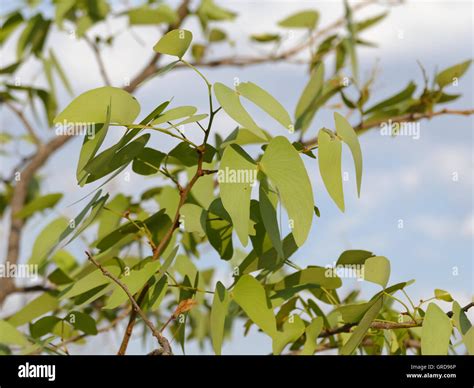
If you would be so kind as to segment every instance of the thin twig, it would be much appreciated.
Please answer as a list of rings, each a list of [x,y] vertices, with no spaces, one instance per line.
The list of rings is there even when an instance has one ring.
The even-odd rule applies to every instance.
[[[9,101],[7,100],[3,102],[16,114],[16,115],[22,123],[29,134],[32,140],[36,145],[40,146],[42,145],[42,141],[41,140],[37,135],[33,127],[29,121],[24,114],[24,112],[18,108],[13,104]]]
[[[86,251],[87,258],[99,269],[100,269],[104,276],[108,277],[120,287],[127,295],[129,299],[132,304],[134,311],[140,316],[151,331],[153,335],[157,340],[163,351],[161,355],[172,355],[172,351],[169,342],[147,317],[136,301],[126,285],[122,282],[115,276],[108,271],[94,259],[94,258],[90,253]]]
[[[110,79],[107,72],[102,56],[101,52],[98,46],[95,42],[92,42],[85,34],[83,37],[86,43],[89,45],[93,52],[97,62],[99,69],[101,75],[105,84],[105,85],[110,86],[111,84]]]

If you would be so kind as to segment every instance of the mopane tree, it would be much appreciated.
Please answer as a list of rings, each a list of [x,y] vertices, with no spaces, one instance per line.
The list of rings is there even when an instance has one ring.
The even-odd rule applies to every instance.
[[[117,354],[126,354],[130,338],[141,335],[153,344],[153,355],[171,355],[191,341],[211,344],[217,355],[230,335],[244,335],[253,325],[271,339],[272,346],[261,353],[310,355],[331,349],[339,354],[443,354],[474,351],[474,330],[465,313],[472,305],[462,306],[447,292],[436,288],[431,299],[414,303],[409,295],[412,280],[395,284],[390,280],[391,262],[383,253],[364,250],[342,250],[331,269],[318,262],[304,268],[298,265],[298,251],[316,231],[311,225],[324,222],[324,213],[314,196],[314,174],[319,170],[325,189],[342,213],[345,209],[341,160],[343,151],[352,155],[355,190],[345,195],[363,195],[363,162],[372,156],[361,152],[359,135],[389,121],[400,124],[448,114],[471,115],[473,110],[446,109],[443,105],[459,98],[449,89],[469,68],[471,61],[459,57],[459,63],[429,76],[421,66],[426,81],[422,86],[411,82],[381,101],[370,98],[376,72],[367,79],[359,75],[358,49],[373,44],[364,39],[364,32],[385,19],[392,4],[384,2],[387,10],[368,19],[360,18],[358,12],[376,1],[344,5],[344,17],[321,26],[318,9],[307,8],[275,22],[275,32],[248,36],[257,48],[254,55],[217,56],[222,45],[232,44],[225,27],[240,20],[238,15],[221,2],[202,0],[168,4],[150,0],[139,6],[122,6],[109,1],[55,0],[52,5],[30,0],[27,7],[20,1],[3,14],[0,42],[16,46],[16,59],[2,68],[1,108],[12,111],[20,120],[2,124],[1,144],[34,147],[34,151],[3,175],[0,198],[2,216],[8,218],[4,271],[0,281],[0,304],[24,292],[26,302],[0,319],[0,351],[5,354],[68,354],[69,344],[82,344],[111,330],[121,334]],[[42,186],[41,171],[47,161],[80,133],[83,137],[68,159],[76,168],[77,191],[84,186],[89,193],[80,200],[83,209],[72,220],[61,216],[44,225],[37,237],[20,252],[25,224],[39,221],[43,213],[69,205],[60,201],[63,195]],[[208,75],[215,68],[282,62],[298,62],[296,70],[308,75],[295,106],[285,106],[254,79],[212,83]],[[81,94],[74,93],[68,81],[71,77],[50,41],[52,34],[65,34],[89,44],[104,83]],[[123,86],[113,82],[103,61],[104,49],[128,50],[116,45],[117,34],[132,34],[137,25],[156,35],[156,45],[142,48],[149,61]],[[209,99],[203,112],[192,105],[178,106],[171,97],[187,93],[186,86],[178,83],[175,90],[159,92],[168,97],[154,101],[156,108],[144,113],[134,93],[153,78],[155,83],[172,72],[193,71]],[[134,174],[146,176],[155,185],[133,197],[107,189],[107,183],[120,179],[130,165]],[[346,270],[379,288],[371,298],[361,298],[357,290],[340,296]],[[38,87],[35,79],[27,81],[16,76],[23,66],[38,66],[49,87]],[[211,251],[229,266],[227,276],[210,265],[205,271],[196,263]],[[40,274],[36,284],[22,282],[18,272],[22,262]],[[332,108],[334,120],[330,128],[321,128],[316,118],[321,108]],[[232,124],[224,138],[215,127],[216,117],[225,115]],[[125,21],[125,30],[112,33],[102,26],[115,20]],[[82,243],[84,255],[71,254],[68,243]],[[57,101],[58,87],[70,93],[69,101]],[[451,311],[446,314],[433,300],[452,303]],[[171,150],[156,146],[164,137],[174,142]]]

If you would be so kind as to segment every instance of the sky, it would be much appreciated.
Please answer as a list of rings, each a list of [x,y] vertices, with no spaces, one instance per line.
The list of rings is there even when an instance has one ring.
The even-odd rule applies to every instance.
[[[321,217],[314,220],[309,240],[292,258],[299,266],[332,264],[345,249],[366,249],[391,260],[391,283],[416,279],[407,291],[415,300],[431,298],[434,287],[448,290],[462,306],[473,299],[473,256],[474,215],[473,210],[473,117],[442,116],[420,122],[418,139],[409,136],[385,137],[376,128],[360,137],[364,163],[361,196],[357,198],[352,160],[347,149],[343,150],[343,170],[350,177],[344,184],[346,210],[343,215],[327,195],[315,161],[307,163]],[[430,76],[440,70],[473,57],[473,6],[470,1],[411,1],[393,8],[385,21],[365,32],[363,37],[378,44],[378,48],[365,48],[359,51],[361,79],[366,79],[377,62],[378,76],[369,105],[402,90],[412,79],[422,89],[423,79],[417,60],[424,66]],[[324,26],[343,14],[342,1],[225,1],[225,6],[240,14],[236,23],[222,23],[235,43],[235,47],[221,45],[211,54],[216,57],[238,53],[256,55],[266,52],[264,48],[247,40],[246,36],[253,33],[275,32],[278,20],[295,11],[314,8],[321,12],[320,26]],[[22,259],[28,259],[32,240],[49,221],[60,214],[73,217],[84,205],[68,206],[91,191],[91,187],[79,188],[75,181],[76,160],[82,140],[74,139],[41,170],[45,180],[44,192],[67,192],[56,210],[37,217],[27,226],[22,246]],[[309,76],[302,65],[279,63],[240,68],[202,69],[212,82],[233,83],[235,77],[242,81],[252,81],[271,92],[291,113]],[[144,114],[172,96],[174,106],[190,104],[205,112],[207,93],[200,79],[188,70],[179,70],[149,81],[136,94]],[[145,64],[160,34],[152,29],[134,28],[142,44],[129,34],[121,33],[115,48],[105,49],[104,60],[114,86],[121,86]],[[75,95],[102,85],[93,57],[87,45],[55,32],[49,42],[70,76]],[[232,338],[223,348],[223,354],[262,354],[271,349],[270,340],[253,330],[243,339],[243,328],[237,323]],[[153,185],[153,181],[133,175],[128,183],[120,175],[105,187],[112,193],[123,192],[135,196]],[[445,106],[458,109],[473,109],[473,73],[472,68],[449,93],[463,94],[461,98]],[[77,352],[114,352],[119,334],[112,333],[83,348],[73,348]],[[322,109],[309,131],[315,135],[320,127],[333,127],[333,109]],[[211,253],[197,263],[200,268],[215,266],[229,280],[229,268]],[[366,298],[378,291],[375,285],[351,281],[343,293],[355,287],[361,290]],[[225,137],[236,125],[222,114],[216,123],[216,130]],[[2,66],[14,61],[14,42],[9,42],[2,50]],[[281,134],[261,112],[250,109],[258,121],[273,134]],[[118,31],[126,27],[126,21],[119,20],[99,28],[95,32]],[[377,14],[386,7],[375,6],[356,14],[356,20]],[[30,78],[39,71],[37,64],[32,63],[22,68],[21,77]],[[4,109],[1,113],[1,129],[10,124],[21,125]],[[5,232],[8,220],[4,219],[0,225],[0,253],[5,253]],[[187,353],[212,353],[210,345],[202,349],[190,343]],[[131,353],[143,353],[142,342],[138,339],[131,343]],[[80,243],[73,243],[69,250],[79,256],[83,250]],[[166,148],[175,143],[159,138],[153,143]],[[1,158],[2,171],[12,165],[12,160]],[[8,308],[14,308],[23,300],[11,298]],[[61,105],[65,106],[71,99],[62,91]],[[197,31],[195,19],[184,26]],[[107,140],[110,145],[120,137],[118,133]],[[32,149],[21,148],[19,154],[28,154]],[[51,134],[44,130],[40,134],[47,139]],[[441,303],[442,308],[449,310],[451,304]],[[333,66],[331,58],[325,65]]]

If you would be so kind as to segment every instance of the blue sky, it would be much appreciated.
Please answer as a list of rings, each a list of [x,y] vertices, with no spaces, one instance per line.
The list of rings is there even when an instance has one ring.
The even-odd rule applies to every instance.
[[[357,199],[353,167],[348,150],[344,150],[343,170],[349,173],[349,181],[344,184],[346,211],[343,215],[330,199],[322,184],[316,161],[306,163],[314,184],[315,199],[322,216],[315,220],[308,243],[292,258],[300,265],[330,265],[345,249],[366,249],[390,259],[392,266],[391,282],[417,279],[408,291],[415,299],[431,297],[434,288],[447,289],[464,305],[473,297],[473,240],[474,228],[473,199],[473,117],[445,116],[420,122],[420,138],[382,136],[376,128],[360,137],[364,161],[364,168],[361,198]],[[360,53],[361,76],[366,78],[378,59],[379,73],[370,104],[399,91],[411,80],[417,82],[420,92],[423,82],[417,59],[425,66],[429,74],[473,57],[472,3],[451,1],[410,1],[405,5],[394,7],[386,21],[365,33],[364,37],[379,44],[378,48],[363,49]],[[236,48],[224,47],[215,50],[214,55],[230,55],[237,51],[255,55],[264,49],[249,43],[242,34],[274,31],[277,20],[294,11],[315,7],[321,11],[321,26],[326,25],[342,14],[341,2],[277,1],[227,1],[226,6],[242,14],[235,25],[224,25],[236,43]],[[301,65],[285,64],[272,64],[243,68],[203,69],[211,81],[231,84],[236,76],[242,81],[253,81],[268,90],[292,113],[298,97],[307,80],[306,70]],[[22,246],[22,258],[29,258],[30,242],[50,220],[60,214],[73,217],[82,206],[66,207],[92,189],[80,189],[73,180],[81,140],[75,139],[51,160],[42,172],[46,182],[45,192],[67,191],[66,195],[58,208],[46,216],[38,216],[26,229],[26,237]],[[142,114],[151,110],[160,102],[173,96],[175,106],[186,104],[196,105],[201,111],[206,109],[206,93],[201,80],[187,70],[180,70],[148,82],[136,95],[142,106]],[[145,29],[136,29],[145,46],[140,46],[129,35],[121,35],[116,50],[107,49],[104,59],[116,86],[122,86],[125,79],[132,76],[146,61],[159,34]],[[55,33],[50,42],[69,74],[76,94],[101,85],[95,65],[86,45]],[[270,349],[270,341],[254,331],[245,339],[241,338],[243,330],[237,325],[231,342],[224,346],[224,353],[262,353]],[[450,92],[464,96],[446,107],[464,109],[473,108],[473,73],[471,69]],[[119,176],[106,187],[112,193],[120,191],[136,195],[154,182],[134,176],[129,184]],[[315,134],[321,126],[333,127],[332,109],[322,109],[309,132]],[[228,269],[214,254],[199,262],[199,267],[218,266],[224,275]],[[221,116],[215,125],[220,134],[228,134],[235,126],[231,120]],[[349,286],[361,288],[366,298],[378,290],[374,285],[354,282]],[[259,111],[254,111],[257,121],[276,134],[278,130]],[[116,337],[111,334],[101,346],[104,352],[116,351]],[[9,112],[1,111],[2,130],[9,123],[19,124]],[[13,61],[14,48],[10,42],[3,50],[5,64]],[[22,70],[24,78],[35,74],[34,63]],[[361,18],[378,12],[384,8],[376,7],[360,13]],[[133,343],[132,352],[142,353],[142,342],[138,340]],[[69,249],[80,257],[83,248],[79,242]],[[155,142],[165,148],[175,144],[161,138]],[[8,168],[12,162],[3,158],[0,163]],[[118,31],[121,22],[106,27]],[[190,345],[187,352],[199,352],[196,346]],[[453,277],[453,267],[459,267],[458,275]],[[65,94],[61,104],[66,104],[70,100]],[[7,220],[3,220],[0,230],[5,230]],[[459,180],[453,182],[453,173],[457,173]],[[399,220],[403,220],[403,229],[398,228]],[[20,300],[10,302],[11,309]],[[27,154],[30,150],[21,149],[21,153]],[[187,27],[196,28],[192,21]],[[441,307],[451,309],[446,303]]]

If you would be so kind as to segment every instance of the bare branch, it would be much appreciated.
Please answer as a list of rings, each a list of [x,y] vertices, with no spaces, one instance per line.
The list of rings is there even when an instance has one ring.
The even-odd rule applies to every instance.
[[[37,145],[41,145],[43,143],[37,135],[33,127],[22,111],[9,101],[5,101],[6,106],[8,106],[17,116],[23,124],[26,129],[31,137],[33,142]]]
[[[105,84],[105,85],[110,86],[111,82],[104,64],[100,49],[96,43],[91,41],[85,34],[83,37],[86,42],[90,47],[94,53],[99,69],[101,75]]]

